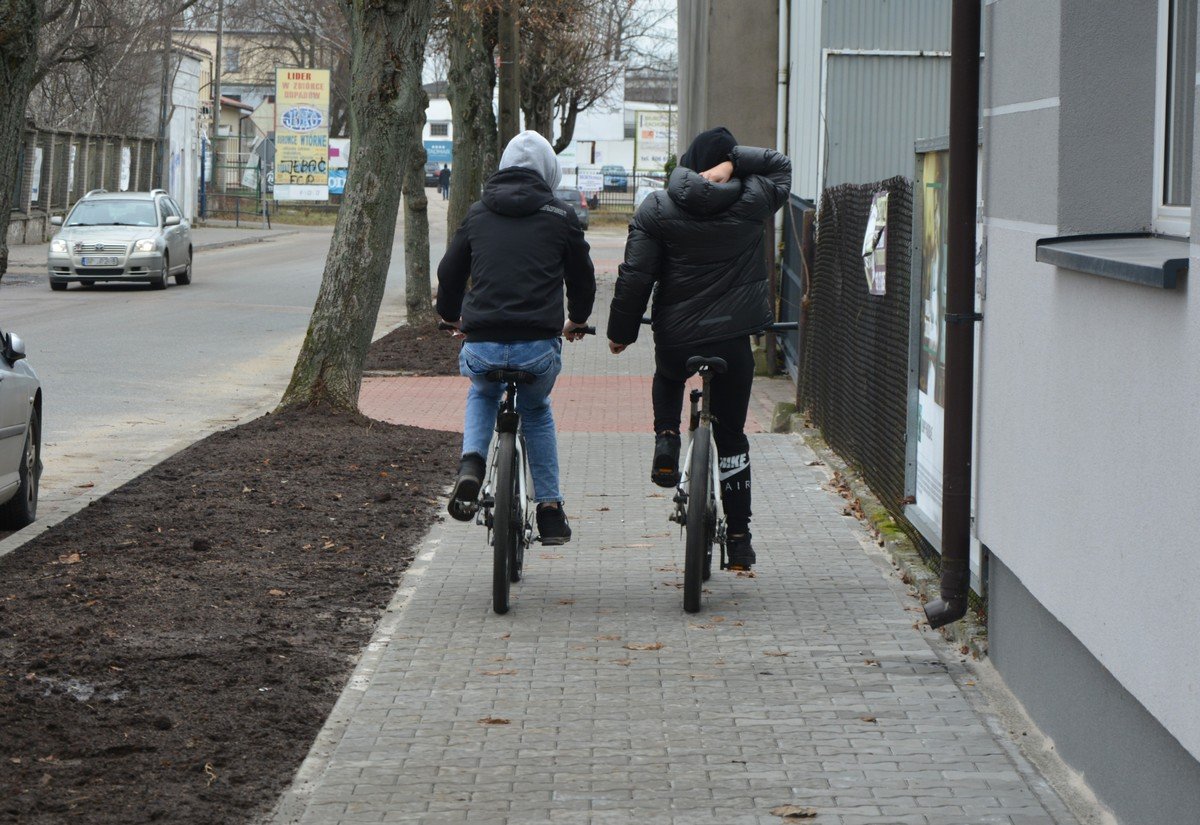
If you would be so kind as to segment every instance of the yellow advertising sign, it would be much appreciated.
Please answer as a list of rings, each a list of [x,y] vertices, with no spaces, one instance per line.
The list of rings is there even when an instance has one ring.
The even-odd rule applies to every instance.
[[[321,69],[278,68],[276,73],[275,132],[275,199],[282,200],[328,201],[328,190],[330,70]]]

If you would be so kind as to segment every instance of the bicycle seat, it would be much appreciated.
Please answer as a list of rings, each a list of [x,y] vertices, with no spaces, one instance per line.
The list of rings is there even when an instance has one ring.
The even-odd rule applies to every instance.
[[[727,370],[727,363],[724,359],[717,357],[693,356],[686,363],[686,369],[689,374],[704,369],[708,369],[717,374],[724,374]]]
[[[534,382],[537,377],[531,373],[525,371],[513,370],[493,370],[486,373],[487,380],[506,384],[513,383],[518,384],[526,384]]]

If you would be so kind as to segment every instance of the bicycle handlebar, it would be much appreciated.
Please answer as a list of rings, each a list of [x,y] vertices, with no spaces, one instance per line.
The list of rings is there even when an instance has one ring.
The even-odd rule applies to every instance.
[[[576,328],[571,332],[578,332],[587,335],[596,335],[597,331],[595,326],[585,326]],[[458,327],[453,324],[443,321],[439,321],[437,325],[437,329],[444,331],[457,331]]]
[[[761,334],[767,332],[775,332],[794,331],[798,329],[798,322],[792,321],[790,322],[777,322],[767,325],[757,332],[752,334]],[[641,324],[648,325],[652,324],[652,317],[645,316],[641,320]]]

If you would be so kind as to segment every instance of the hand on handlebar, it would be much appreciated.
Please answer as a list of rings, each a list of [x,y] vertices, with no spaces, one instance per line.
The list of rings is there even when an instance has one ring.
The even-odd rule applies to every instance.
[[[612,354],[617,355],[623,352],[627,348],[628,344],[619,344],[609,339],[609,349]]]
[[[438,329],[451,332],[451,337],[455,339],[461,339],[465,338],[465,334],[460,330],[461,322],[461,318],[456,321],[439,320]]]
[[[563,337],[568,341],[572,342],[580,340],[591,331],[587,325],[578,323],[568,320],[563,327]]]

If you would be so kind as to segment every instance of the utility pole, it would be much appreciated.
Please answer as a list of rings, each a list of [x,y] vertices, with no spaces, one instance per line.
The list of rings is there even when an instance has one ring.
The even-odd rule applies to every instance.
[[[499,119],[498,128],[501,153],[508,143],[520,130],[521,81],[520,76],[520,39],[519,16],[520,0],[507,0],[500,13],[498,37],[499,55]]]
[[[218,151],[219,123],[221,112],[221,77],[223,66],[223,18],[224,0],[217,0],[216,37],[216,42],[212,76],[213,103],[212,112],[212,128],[211,151],[212,163],[210,173],[210,180],[216,182],[218,165]]]

